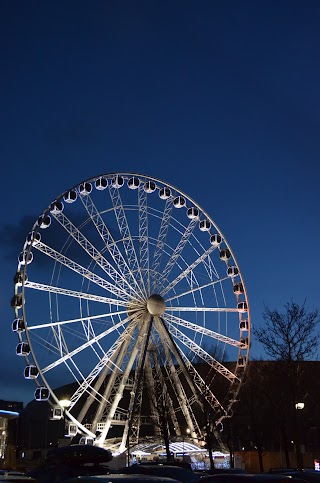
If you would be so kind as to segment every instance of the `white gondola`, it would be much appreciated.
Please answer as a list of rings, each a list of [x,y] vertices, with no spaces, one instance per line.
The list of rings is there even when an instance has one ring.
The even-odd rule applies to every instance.
[[[124,182],[123,176],[117,175],[112,179],[112,186],[115,188],[121,188],[123,186]]]
[[[195,219],[199,217],[199,212],[198,208],[194,207],[190,207],[189,209],[188,207],[187,213],[187,217],[191,219]]]
[[[89,182],[85,182],[80,184],[78,189],[79,193],[81,196],[85,196],[91,193],[92,189],[92,184]]]
[[[164,187],[159,190],[159,197],[164,200],[168,199],[168,197],[169,199],[171,195],[171,191],[170,188],[166,187]]]
[[[34,365],[29,365],[25,367],[24,372],[24,378],[27,379],[35,379],[38,377],[39,373],[39,372],[36,366]]]
[[[64,200],[65,202],[70,204],[76,201],[78,195],[77,194],[76,190],[73,189],[64,194]]]
[[[233,288],[234,293],[237,295],[243,294],[244,292],[243,284],[241,283],[236,283]]]
[[[248,331],[249,327],[248,320],[241,320],[239,326],[240,330],[243,331]]]
[[[95,188],[98,190],[103,190],[107,188],[108,184],[108,179],[104,177],[100,177],[95,180]]]
[[[35,391],[34,396],[36,401],[46,401],[49,399],[50,395],[50,393],[47,387],[43,386],[39,386]]]
[[[210,241],[211,245],[215,246],[219,246],[221,244],[222,240],[222,239],[221,235],[217,234],[213,234],[212,236],[211,234]]]
[[[199,228],[200,230],[206,232],[204,231],[209,231],[211,227],[211,222],[207,219],[203,220],[201,220],[199,224]]]
[[[154,192],[156,189],[156,185],[154,181],[147,181],[144,186],[144,188],[145,192],[150,193]]]
[[[28,277],[27,276],[24,272],[20,271],[17,271],[14,277],[14,282],[15,286],[22,286],[23,283],[27,281]]]
[[[20,342],[16,347],[16,355],[21,356],[26,356],[30,354],[30,348],[28,343],[26,342]]]
[[[68,423],[66,426],[65,431],[65,436],[68,437],[73,437],[77,435],[77,427],[76,425],[72,423]]]
[[[229,268],[228,266],[227,272],[227,276],[232,277],[234,277],[238,275],[239,273],[239,269],[235,266],[230,266]]]
[[[139,187],[140,183],[140,182],[139,178],[135,177],[133,177],[128,180],[127,184],[130,189],[137,189]]]
[[[84,436],[85,437],[81,437],[79,441],[79,444],[84,445],[91,445],[91,447],[94,443],[94,439],[92,437]]]
[[[246,338],[240,338],[240,343],[244,346],[241,348],[248,348],[249,342],[249,341],[248,337],[244,337]]]
[[[238,304],[238,308],[239,312],[243,312],[242,313],[247,311],[248,310],[247,305],[247,304],[244,300],[243,302],[239,302]]]
[[[13,296],[11,300],[11,304],[12,308],[17,309],[21,309],[23,304],[23,299],[21,294],[17,294]]]
[[[63,410],[60,406],[56,405],[50,408],[50,420],[61,420],[63,417]]]
[[[224,261],[228,261],[230,259],[231,255],[230,251],[228,250],[230,249],[222,249],[220,252],[220,259]]]
[[[25,323],[23,318],[16,318],[12,323],[12,331],[15,332],[20,333],[24,331],[25,331]]]
[[[41,241],[41,234],[39,232],[31,231],[28,235],[26,241],[28,245],[32,244],[36,245],[35,244]]]
[[[50,207],[50,212],[54,214],[60,213],[62,212],[64,208],[64,204],[60,201],[56,201],[52,203]]]
[[[29,264],[31,263],[33,259],[33,255],[32,252],[24,251],[19,254],[18,260],[21,265]]]
[[[49,227],[51,224],[51,217],[48,215],[41,215],[38,219],[38,224],[41,229],[45,229]]]
[[[181,196],[179,196],[175,198],[173,203],[175,208],[181,208],[185,206],[186,204],[186,200]]]

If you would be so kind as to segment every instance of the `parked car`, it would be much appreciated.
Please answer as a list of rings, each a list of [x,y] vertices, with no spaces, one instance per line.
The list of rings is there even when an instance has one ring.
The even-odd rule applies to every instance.
[[[204,476],[219,474],[245,474],[247,473],[245,469],[237,468],[212,468],[214,469],[198,470],[194,470],[194,471],[197,475]]]
[[[302,483],[307,481],[301,478],[291,477],[283,474],[261,473],[250,474],[250,473],[245,474],[225,473],[216,474],[205,476],[200,479],[201,483]]]
[[[82,476],[77,478],[73,478],[64,482],[67,483],[129,483],[179,483],[181,481],[170,478],[158,476],[149,475],[119,474],[110,474],[112,475],[86,476]]]
[[[112,460],[111,452],[102,448],[85,445],[71,445],[66,447],[54,448],[49,451],[47,456],[42,464],[26,473],[26,475],[32,477],[38,483],[63,483],[68,479],[73,477],[95,475],[105,475],[109,474],[113,471],[105,464]]]
[[[5,482],[28,483],[37,483],[37,480],[34,479],[25,475],[12,475],[9,473],[1,475],[0,476],[0,482]]]
[[[288,476],[302,479],[310,483],[320,483],[320,472],[312,469],[300,469],[302,470],[294,469],[272,469],[270,472],[273,474],[283,474]]]
[[[0,472],[0,476],[4,475],[17,476],[24,476],[24,473],[22,472],[17,471],[8,469],[1,469]]]
[[[126,474],[141,474],[158,476],[172,478],[177,480],[183,483],[198,483],[200,480],[200,476],[195,473],[190,469],[183,467],[175,465],[163,464],[158,464],[136,464],[120,469],[119,472]]]
[[[71,463],[80,462],[83,464],[86,463],[106,463],[111,461],[113,457],[111,451],[95,446],[90,445],[72,444],[74,445],[65,446],[54,448],[49,449],[45,460],[52,463],[67,462]]]
[[[32,470],[27,472],[27,476],[31,476],[33,478],[39,483],[55,483],[57,482],[62,483],[69,479],[73,477],[95,475],[106,475],[110,474],[110,469],[102,466],[104,465],[92,465],[88,464],[82,465],[54,464],[43,464]]]

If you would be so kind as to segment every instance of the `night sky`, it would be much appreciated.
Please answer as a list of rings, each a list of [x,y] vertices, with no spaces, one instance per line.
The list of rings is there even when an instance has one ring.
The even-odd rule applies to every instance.
[[[320,307],[318,281],[319,214],[320,94],[320,4],[318,0],[200,1],[166,1],[2,0],[0,5],[1,67],[1,232],[0,241],[1,283],[0,290],[1,312],[1,399],[32,400],[35,384],[23,379],[24,360],[14,355],[18,337],[10,331],[14,314],[10,304],[18,256],[34,221],[57,196],[84,180],[100,174],[114,172],[136,172],[159,178],[189,195],[213,218],[225,236],[237,258],[247,287],[253,327],[261,327],[264,305],[281,310],[287,301],[306,302],[310,309]],[[262,347],[252,338],[251,358],[264,357]]]

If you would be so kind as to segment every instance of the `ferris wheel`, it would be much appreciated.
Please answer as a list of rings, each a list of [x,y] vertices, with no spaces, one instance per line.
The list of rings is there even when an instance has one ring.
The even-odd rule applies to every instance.
[[[193,200],[175,187],[153,177],[132,173],[110,173],[84,181],[63,193],[45,209],[28,234],[19,258],[17,271],[14,280],[15,292],[11,303],[16,315],[11,328],[19,337],[16,354],[25,358],[24,377],[36,382],[35,397],[37,401],[47,400],[54,407],[64,411],[72,436],[78,435],[94,444],[122,452],[126,449],[129,436],[132,444],[137,443],[146,435],[160,436],[164,413],[169,434],[179,436],[188,428],[192,438],[200,440],[204,433],[201,418],[205,405],[210,408],[216,427],[232,414],[232,407],[237,399],[248,361],[250,344],[250,310],[244,281],[235,257],[223,234],[207,213]],[[67,388],[67,408],[61,400],[61,388]]]

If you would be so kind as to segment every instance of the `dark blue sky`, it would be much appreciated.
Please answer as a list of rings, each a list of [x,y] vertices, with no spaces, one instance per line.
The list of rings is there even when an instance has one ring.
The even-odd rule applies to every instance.
[[[18,256],[31,222],[60,194],[81,181],[103,173],[122,171],[142,173],[162,179],[188,194],[215,220],[234,251],[246,281],[254,326],[261,327],[264,304],[281,309],[291,299],[301,304],[306,297],[309,308],[319,307],[318,269],[319,226],[320,82],[320,4],[318,0],[202,1],[85,1],[81,0],[29,1],[3,0],[0,4],[1,68],[1,171],[2,175],[1,244],[1,335],[3,344],[0,358],[2,370],[0,399],[33,399],[33,382],[23,380],[23,362],[15,356],[16,337],[10,331],[14,315],[10,305]],[[258,358],[263,352],[253,338],[251,355]]]

